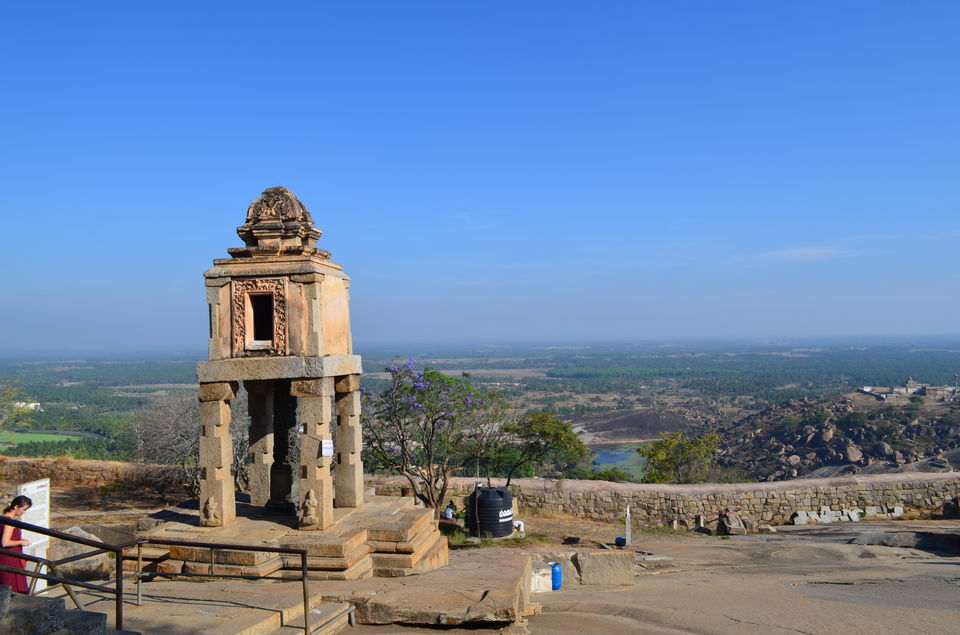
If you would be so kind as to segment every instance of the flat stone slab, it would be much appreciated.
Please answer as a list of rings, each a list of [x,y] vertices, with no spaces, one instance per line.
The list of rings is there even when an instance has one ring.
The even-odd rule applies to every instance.
[[[349,586],[318,582],[310,586],[328,601],[349,603],[355,605],[358,622],[368,624],[410,624],[453,625],[475,623],[511,623],[537,610],[529,601],[531,572],[530,555],[524,551],[504,547],[450,552],[449,566],[419,575],[401,578],[374,578],[353,582]]]
[[[294,379],[327,377],[362,373],[361,358],[355,355],[329,355],[322,357],[274,357],[231,359],[224,360],[202,361],[197,364],[197,380],[202,383],[233,381],[240,377],[246,380],[262,380],[286,378]]]

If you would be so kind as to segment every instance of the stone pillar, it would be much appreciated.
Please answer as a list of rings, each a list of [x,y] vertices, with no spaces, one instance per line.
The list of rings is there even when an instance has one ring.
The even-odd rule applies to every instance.
[[[358,507],[363,505],[363,467],[361,459],[362,439],[360,423],[360,376],[353,374],[337,377],[335,382],[337,421],[336,438],[338,461],[335,470],[335,498],[337,507]]]
[[[249,468],[249,486],[252,505],[264,506],[270,498],[270,470],[273,463],[274,444],[273,427],[273,392],[272,381],[245,381],[244,385],[247,391],[250,417],[249,438],[249,450],[251,461]]]
[[[199,400],[201,435],[199,443],[200,491],[200,522],[201,526],[216,527],[230,525],[236,518],[233,478],[231,474],[232,454],[232,436],[230,431],[231,411],[230,402],[236,397],[237,382],[201,383],[199,391]]]
[[[292,383],[291,393],[300,399],[300,421],[302,428],[300,447],[299,493],[299,529],[304,530],[325,530],[333,524],[333,491],[330,467],[333,458],[321,456],[321,440],[330,438],[330,423],[332,416],[333,378],[299,380]]]
[[[279,515],[295,515],[297,510],[298,492],[297,469],[299,461],[293,454],[293,444],[295,440],[297,420],[297,398],[291,394],[291,380],[280,379],[274,381],[273,396],[273,461],[270,467],[270,497],[264,509],[269,513]]]

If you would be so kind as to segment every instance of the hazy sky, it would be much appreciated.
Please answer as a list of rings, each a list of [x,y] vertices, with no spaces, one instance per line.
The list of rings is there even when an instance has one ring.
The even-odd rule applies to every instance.
[[[352,312],[356,344],[428,340],[576,339],[960,332],[957,256],[960,198],[960,4],[953,2],[608,2],[234,2],[5,2],[0,56],[4,93],[0,108],[3,243],[0,252],[3,347],[6,352],[73,350],[203,350],[207,329],[202,270],[242,241],[235,234],[249,204],[267,187],[284,184],[304,200],[324,234],[320,242],[352,277]]]

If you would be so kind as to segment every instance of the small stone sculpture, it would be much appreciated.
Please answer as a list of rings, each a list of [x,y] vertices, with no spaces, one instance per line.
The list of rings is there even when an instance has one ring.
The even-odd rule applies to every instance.
[[[319,505],[316,499],[315,491],[311,489],[306,493],[301,511],[300,526],[311,526],[319,524]]]
[[[203,524],[206,526],[220,526],[222,521],[217,501],[212,497],[208,497],[205,502],[202,509]]]

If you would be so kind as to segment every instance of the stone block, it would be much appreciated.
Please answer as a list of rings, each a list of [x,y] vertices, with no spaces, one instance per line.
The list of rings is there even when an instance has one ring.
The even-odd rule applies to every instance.
[[[307,567],[311,570],[338,570],[342,571],[351,568],[363,559],[367,558],[371,554],[372,550],[370,546],[366,544],[361,544],[343,557],[327,557],[307,556]],[[283,555],[284,568],[289,569],[299,569],[301,565],[301,559],[299,555],[291,554]]]
[[[552,568],[548,563],[538,560],[531,563],[531,593],[542,593],[552,591]]]
[[[335,390],[339,393],[345,393],[356,392],[360,390],[360,375],[355,374],[337,377],[335,381]]]
[[[77,635],[81,634],[86,635],[105,635],[108,633],[107,628],[107,615],[102,613],[98,613],[87,611],[73,610],[69,610],[64,613],[63,620],[63,629],[55,632],[53,635]]]
[[[230,401],[236,398],[236,393],[238,386],[237,381],[221,381],[223,382],[205,383],[201,383],[199,387],[198,397],[201,402],[226,401]]]
[[[230,456],[226,454],[226,445],[227,439],[216,437],[201,437],[199,440],[199,456],[203,457],[203,467],[212,468],[222,468],[230,465]]]
[[[596,551],[579,551],[574,554],[573,561],[578,573],[579,580],[582,585],[634,585],[634,564],[635,554],[631,551],[616,551],[598,550]]]
[[[152,569],[158,573],[167,575],[176,574],[180,574],[182,571],[185,563],[181,560],[168,559],[156,562],[152,567],[148,567],[147,571]]]
[[[377,577],[403,577],[436,569],[447,564],[448,550],[446,539],[436,541],[425,553],[420,555],[412,554],[374,554],[370,557],[374,564],[373,574]],[[407,562],[413,563],[406,567]]]
[[[291,382],[291,395],[299,397],[318,397],[327,394],[324,386],[325,382],[321,379],[304,379]]]
[[[213,572],[216,575],[267,576],[281,569],[285,563],[281,557],[277,556],[263,562],[253,565],[213,564]],[[210,564],[199,562],[185,562],[181,572],[191,574],[210,575]],[[299,570],[299,559],[297,566]]]
[[[230,406],[224,401],[201,401],[199,405],[201,432],[202,435],[214,435],[221,427],[224,431],[219,434],[226,434],[229,427],[231,412]]]
[[[205,361],[199,362],[197,366],[197,380],[202,383],[233,381],[237,379],[250,380],[295,379],[331,377],[362,373],[360,357],[355,355],[329,355],[321,357],[279,357],[245,358]]]
[[[366,528],[351,528],[336,534],[325,533],[321,535],[297,535],[285,536],[280,542],[280,546],[286,548],[305,549],[310,557],[343,557],[367,541],[368,537]]]
[[[54,633],[64,628],[65,604],[65,599],[15,594],[10,597],[7,611],[0,621],[0,632],[14,634],[33,634]]]
[[[278,556],[274,553],[257,551],[218,549],[213,552],[213,564],[222,564],[248,566],[258,565]],[[176,560],[209,565],[210,555],[210,549],[201,547],[170,546],[170,557]]]
[[[359,415],[361,407],[361,396],[359,391],[345,393],[336,393],[336,406],[337,414],[341,417],[341,421],[352,415],[355,417]]]

